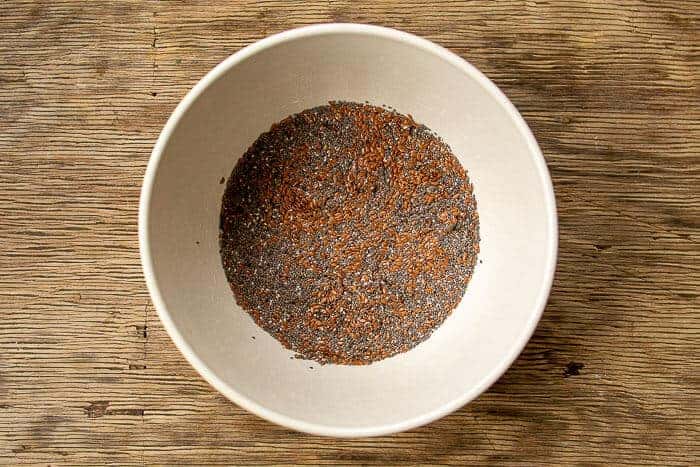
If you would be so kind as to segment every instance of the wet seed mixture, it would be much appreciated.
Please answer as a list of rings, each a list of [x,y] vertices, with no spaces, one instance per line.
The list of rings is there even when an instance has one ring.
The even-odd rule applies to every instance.
[[[348,102],[333,102],[286,118],[261,135],[240,159],[229,179],[223,199],[221,215],[220,246],[224,269],[237,301],[263,329],[301,357],[322,363],[365,364],[407,351],[430,336],[459,303],[472,274],[479,249],[479,224],[475,201],[467,174],[446,144],[424,126],[407,116],[378,107]]]

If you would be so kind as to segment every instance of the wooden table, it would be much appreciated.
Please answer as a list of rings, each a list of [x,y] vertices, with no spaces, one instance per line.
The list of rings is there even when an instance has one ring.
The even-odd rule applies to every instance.
[[[696,1],[608,1],[342,2],[330,0],[311,2],[84,2],[80,1],[24,2],[11,0],[0,3],[0,460],[7,464],[281,463],[446,464],[481,463],[700,464],[700,187],[700,4]],[[331,21],[364,22],[394,27],[424,36],[455,51],[486,73],[516,104],[538,138],[555,182],[561,232],[559,265],[549,305],[531,342],[509,372],[477,401],[431,425],[393,436],[358,440],[335,440],[295,433],[246,413],[209,387],[176,350],[155,315],[143,281],[137,246],[137,208],[141,181],[153,143],[172,109],[190,87],[218,62],[247,44],[273,33],[302,25]]]

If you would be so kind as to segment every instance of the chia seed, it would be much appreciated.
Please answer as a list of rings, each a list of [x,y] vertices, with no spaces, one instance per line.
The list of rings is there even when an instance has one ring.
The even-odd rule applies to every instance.
[[[322,363],[366,364],[404,352],[428,338],[460,302],[474,269],[479,250],[479,224],[476,203],[467,174],[449,147],[428,128],[393,110],[358,103],[332,102],[286,118],[261,135],[243,155],[228,178],[221,209],[220,249],[224,270],[238,304],[250,314],[257,324],[301,357]]]

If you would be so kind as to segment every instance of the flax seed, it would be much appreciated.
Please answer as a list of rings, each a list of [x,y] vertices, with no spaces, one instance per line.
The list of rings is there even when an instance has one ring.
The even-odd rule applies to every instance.
[[[333,102],[286,118],[261,135],[240,159],[227,182],[221,210],[220,249],[224,270],[238,304],[263,328],[299,357],[323,363],[366,364],[404,352],[428,338],[460,302],[471,277],[479,251],[479,224],[476,203],[467,174],[449,147],[428,128],[395,111],[364,104]]]

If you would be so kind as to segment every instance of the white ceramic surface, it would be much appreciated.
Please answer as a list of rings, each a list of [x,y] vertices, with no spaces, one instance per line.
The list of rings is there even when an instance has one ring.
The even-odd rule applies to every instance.
[[[203,78],[174,110],[153,150],[142,189],[139,222],[140,251],[147,284],[159,316],[176,345],[197,371],[228,399],[270,421],[304,432],[345,437],[387,434],[422,425],[447,414],[481,394],[509,367],[534,331],[548,297],[556,262],[557,229],[554,193],[545,163],[533,136],[513,105],[485,76],[456,55],[428,41],[403,32],[367,25],[329,24],[296,29],[264,39],[232,55]],[[289,357],[293,354],[262,330],[235,303],[222,269],[218,249],[218,226],[221,199],[225,186],[218,181],[229,175],[239,157],[261,132],[286,116],[331,100],[345,100],[389,105],[434,129],[452,148],[467,169],[474,185],[481,225],[481,258],[463,301],[431,338],[407,353],[367,366],[323,366]]]

